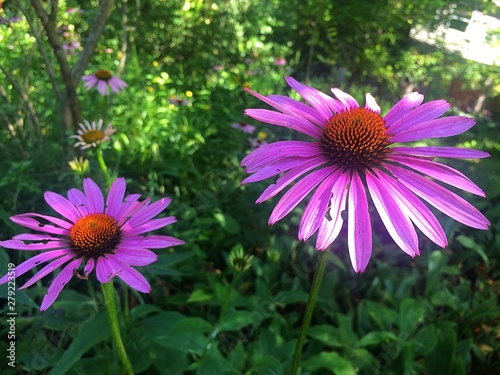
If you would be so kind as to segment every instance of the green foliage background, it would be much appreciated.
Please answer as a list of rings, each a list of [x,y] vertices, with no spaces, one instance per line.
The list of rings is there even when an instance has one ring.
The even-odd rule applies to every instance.
[[[448,3],[440,0],[324,1],[320,0],[122,1],[117,1],[86,74],[102,68],[117,72],[130,85],[121,93],[105,99],[79,85],[83,119],[97,120],[96,113],[119,130],[103,151],[112,175],[126,177],[128,191],[157,199],[166,195],[174,199],[167,212],[179,220],[165,231],[187,242],[181,247],[159,251],[159,261],[141,270],[152,284],[151,295],[141,295],[119,284],[124,340],[137,374],[288,374],[316,262],[316,253],[311,244],[296,240],[301,207],[271,228],[266,224],[275,200],[256,206],[254,202],[267,183],[240,186],[245,174],[238,164],[251,148],[251,138],[269,142],[296,136],[287,130],[258,123],[256,132],[250,136],[231,127],[232,123],[247,121],[242,110],[263,105],[242,89],[248,87],[262,94],[291,94],[282,77],[288,74],[327,92],[333,85],[347,90],[362,103],[365,92],[372,92],[386,112],[412,84],[429,99],[448,98],[458,114],[468,110],[448,90],[458,79],[461,91],[487,95],[487,105],[499,100],[499,68],[469,62],[440,48],[431,48],[412,41],[408,34],[413,25],[432,27],[449,19],[440,12]],[[356,275],[350,266],[345,235],[334,243],[303,356],[302,374],[492,374],[500,367],[499,234],[500,168],[496,160],[500,149],[497,127],[499,112],[473,114],[478,123],[469,133],[446,140],[447,144],[486,150],[493,156],[487,160],[453,163],[486,191],[486,201],[467,196],[492,222],[490,231],[478,232],[440,215],[450,243],[443,251],[421,237],[421,256],[411,260],[391,242],[374,213],[374,252],[366,273]],[[46,189],[64,194],[69,188],[79,187],[86,174],[103,183],[93,152],[81,153],[73,148],[72,130],[61,128],[57,100],[46,69],[52,68],[58,77],[58,65],[43,36],[41,47],[33,36],[44,32],[28,4],[4,0],[0,34],[0,239],[7,239],[23,230],[8,219],[16,213],[35,212],[51,214],[42,198]],[[119,374],[96,279],[72,280],[50,310],[41,314],[37,307],[51,280],[38,282],[32,288],[17,291],[17,371],[7,366],[2,353],[1,374]],[[57,19],[58,32],[63,41],[86,41],[99,2],[60,1]],[[230,253],[238,250],[253,256],[250,270],[239,274],[230,264]],[[28,255],[0,248],[0,268],[2,276],[9,261],[19,265]],[[73,172],[67,164],[77,155],[90,159],[90,169],[84,175]],[[494,11],[489,1],[456,3],[466,13],[474,9]],[[0,350],[7,353],[6,320],[2,317]],[[187,99],[188,105],[173,105],[169,98]],[[78,50],[67,55],[71,65],[77,60]],[[40,55],[43,49],[48,55],[49,67]],[[284,67],[275,63],[277,58],[286,58]],[[72,7],[84,11],[67,14]],[[62,80],[55,85],[62,91]]]

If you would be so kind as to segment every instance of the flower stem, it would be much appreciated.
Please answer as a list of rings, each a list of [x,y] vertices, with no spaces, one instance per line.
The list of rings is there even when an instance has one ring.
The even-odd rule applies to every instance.
[[[113,280],[111,280],[107,283],[101,283],[104,299],[109,320],[112,337],[115,345],[116,350],[120,358],[125,374],[130,375],[134,374],[132,366],[130,361],[126,353],[124,345],[121,336],[119,327],[117,310],[115,300],[115,295],[114,291]]]
[[[291,375],[297,375],[302,352],[302,350],[309,327],[316,302],[317,297],[321,284],[324,275],[328,252],[327,250],[320,252],[319,259],[319,263],[315,272],[309,296],[298,340],[296,346],[293,361]]]
[[[96,158],[99,165],[103,173],[107,188],[109,189],[111,185],[110,177],[109,174],[108,169],[104,160],[102,150],[99,146],[96,149]]]

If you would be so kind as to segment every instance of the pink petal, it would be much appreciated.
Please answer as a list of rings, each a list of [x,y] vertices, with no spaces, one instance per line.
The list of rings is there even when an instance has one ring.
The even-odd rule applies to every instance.
[[[490,223],[476,208],[462,198],[453,193],[430,180],[404,168],[391,165],[386,165],[387,169],[393,173],[397,177],[400,182],[416,194],[447,215],[460,222],[473,228],[486,230]]]
[[[22,241],[16,240],[6,240],[4,241],[0,241],[0,246],[10,249],[30,251],[45,250],[50,250],[64,248],[68,248],[69,245],[67,241],[59,241],[55,240],[53,241],[49,241],[46,243],[29,243],[27,244]]]
[[[62,196],[58,194],[53,192],[48,191],[44,193],[44,197],[47,203],[57,212],[64,217],[73,222],[74,222],[81,217],[80,212],[76,208],[69,200]]]
[[[272,177],[285,172],[293,168],[295,168],[309,161],[309,159],[301,158],[285,158],[263,168],[257,172],[246,178],[242,181],[242,185],[259,181]]]
[[[451,116],[420,123],[398,133],[398,134],[391,138],[391,142],[409,142],[429,138],[438,138],[451,136],[463,133],[475,125],[475,120],[461,116]]]
[[[379,182],[377,178],[373,177],[371,173],[366,173],[366,181],[374,204],[388,232],[395,242],[401,249],[412,257],[419,254],[418,245],[418,240],[416,232],[408,216],[404,214],[396,202],[388,192],[384,188],[384,184]]]
[[[316,157],[321,151],[318,145],[315,143],[299,141],[280,141],[265,145],[253,151],[242,160],[241,166],[246,166],[246,172],[251,173],[255,172],[282,159],[291,157],[308,158]]]
[[[401,132],[421,123],[436,119],[445,113],[449,109],[450,105],[444,100],[437,100],[435,101],[427,102],[413,110],[390,125],[391,126],[387,125],[387,119],[386,122],[386,127],[388,128],[388,132],[394,135],[401,133]]]
[[[106,209],[105,213],[115,218],[115,219],[119,219],[119,217],[115,216],[123,200],[126,188],[126,182],[124,178],[117,178],[113,183],[108,194],[106,204]]]
[[[360,107],[358,103],[355,98],[348,94],[338,88],[332,88],[332,92],[345,107],[347,109],[358,108]]]
[[[436,157],[456,158],[463,159],[468,159],[485,158],[490,156],[489,154],[483,151],[454,147],[434,147],[430,146],[414,147],[408,147],[398,146],[391,149],[392,151],[401,153],[409,155],[416,155]]]
[[[143,201],[141,203],[140,201],[132,202],[127,202],[123,203],[126,204],[127,208],[125,212],[122,212],[124,213],[120,215],[120,220],[118,221],[119,225],[121,225],[131,218],[136,214],[145,208],[149,206],[151,200],[150,196]]]
[[[156,219],[152,219],[143,224],[130,229],[126,231],[126,236],[130,237],[146,233],[154,230],[159,229],[174,223],[177,221],[175,217],[171,216],[169,217],[160,218]]]
[[[111,88],[115,93],[119,93],[119,91],[127,86],[127,84],[122,80],[117,77],[113,76],[108,82],[108,83]]]
[[[104,96],[107,95],[107,82],[102,80],[98,80],[97,85],[97,89],[100,94]]]
[[[62,256],[59,258],[46,265],[24,284],[20,289],[24,289],[32,285],[39,280],[50,273],[51,273],[62,265],[70,260],[75,258],[75,253],[69,253],[69,254]]]
[[[53,303],[57,298],[59,294],[62,289],[69,281],[73,275],[74,271],[78,268],[82,261],[82,257],[78,259],[76,259],[70,263],[55,277],[50,286],[47,293],[44,297],[42,303],[40,307],[40,311],[44,311],[48,309]]]
[[[114,255],[119,262],[126,264],[130,266],[145,266],[157,261],[158,255],[150,250],[143,248],[139,248],[135,246],[131,247],[127,247],[121,245],[116,251]]]
[[[363,272],[366,268],[371,256],[372,248],[372,231],[368,208],[368,204],[366,194],[361,179],[355,170],[352,174],[349,193],[348,210],[348,246],[352,265],[356,273]]]
[[[342,212],[345,210],[348,190],[347,185],[350,179],[349,172],[344,172],[335,183],[332,189],[333,195],[330,202],[330,209],[328,217],[323,217],[322,222],[318,230],[316,245],[316,249],[321,250],[326,250],[326,248],[332,244],[339,234],[343,224]]]
[[[112,254],[108,254],[108,255],[97,258],[96,271],[96,275],[99,282],[104,283],[108,282],[120,272],[122,271],[124,266],[117,262],[112,256]]]
[[[413,157],[393,155],[392,154],[391,159],[427,175],[438,180],[474,194],[485,197],[484,193],[480,188],[464,175],[462,173],[455,169],[437,162],[431,161]]]
[[[380,114],[380,107],[377,103],[375,99],[371,94],[367,93],[366,96],[366,101],[365,108],[370,109],[375,112],[379,114]]]
[[[279,95],[270,95],[265,99],[269,99],[265,102],[270,105],[284,113],[298,117],[304,118],[321,127],[324,125],[324,121],[322,117],[314,109],[307,105],[303,103],[288,97]],[[274,102],[272,105],[270,101]]]
[[[67,249],[65,250],[57,250],[45,252],[32,257],[26,260],[20,264],[16,266],[15,275],[16,278],[24,274],[30,270],[38,265],[51,260],[67,254],[71,251]],[[9,275],[7,274],[0,279],[0,285],[8,281]]]
[[[272,213],[269,219],[269,224],[272,225],[285,216],[294,208],[325,178],[332,173],[332,168],[322,168],[311,173],[300,180],[287,191],[279,201]]]
[[[389,112],[384,116],[384,120],[386,123],[386,127],[390,128],[393,124],[395,122],[401,119],[412,110],[420,105],[424,101],[424,96],[416,92],[414,92],[409,94],[403,98],[391,108]]]
[[[136,246],[142,248],[164,248],[181,245],[186,242],[170,236],[158,235],[151,235],[146,237],[139,237],[127,238],[122,241],[122,244],[127,247]]]
[[[99,187],[93,180],[89,178],[85,178],[83,182],[84,191],[88,199],[89,209],[90,213],[104,213],[104,199],[102,191]]]
[[[289,185],[293,181],[304,174],[324,164],[323,157],[321,157],[310,160],[299,167],[292,169],[287,172],[277,180],[275,184],[272,184],[267,187],[261,195],[256,201],[256,203],[260,203],[273,197]]]
[[[53,218],[49,216],[41,215],[31,213],[29,214],[24,214],[13,216],[10,219],[15,223],[30,229],[41,232],[59,235],[68,235],[68,230],[72,226],[68,223],[59,219]],[[33,216],[41,218],[45,220],[60,224],[64,224],[63,228],[52,226],[41,222],[31,217]]]
[[[135,202],[142,196],[139,194],[132,194],[127,196],[121,204],[117,207],[116,211],[113,216],[114,217],[120,222],[124,222],[127,218],[124,214],[130,207],[131,205],[135,204]]]
[[[325,217],[326,216],[332,195],[338,193],[332,189],[342,173],[340,170],[336,170],[330,175],[325,178],[319,185],[308,202],[300,221],[298,239],[305,241],[311,237],[315,233]]]
[[[300,83],[291,77],[285,77],[285,79],[289,85],[307,101],[318,113],[322,118],[325,123],[332,116],[332,112],[330,108],[327,103],[329,99],[327,95],[314,88]],[[329,98],[332,100],[334,98]]]
[[[434,215],[425,204],[409,190],[406,187],[384,173],[375,171],[375,173],[388,192],[394,198],[401,209],[426,236],[439,246],[443,248],[447,246],[447,240],[446,235],[442,227]]]
[[[307,120],[303,119],[299,119],[290,115],[284,114],[274,111],[263,109],[247,109],[243,112],[248,116],[262,122],[287,128],[297,131],[310,136],[317,139],[321,136],[321,131],[318,127]]]
[[[127,284],[131,287],[143,293],[150,293],[151,289],[150,285],[143,275],[136,270],[129,266],[125,266],[122,272],[119,273],[118,276],[120,278]]]
[[[124,224],[123,229],[125,232],[129,228],[133,228],[142,224],[143,224],[154,217],[160,213],[170,204],[171,200],[170,198],[162,198],[162,199],[154,203],[149,206],[144,208],[133,216]]]
[[[288,97],[283,96],[279,95],[274,95],[264,96],[253,91],[249,89],[244,90],[248,92],[272,107],[284,113],[285,114],[293,116],[299,119],[304,119],[308,120],[317,125],[322,126],[324,123],[324,121],[320,115],[312,108],[303,103]]]
[[[90,206],[89,201],[85,195],[80,190],[76,189],[70,189],[68,192],[68,198],[70,202],[74,204],[77,209],[79,210],[80,214],[82,217],[87,215],[91,212],[89,210]]]
[[[95,264],[95,262],[94,258],[89,258],[84,268],[84,276],[87,277],[88,277],[90,273],[91,273],[94,268]]]

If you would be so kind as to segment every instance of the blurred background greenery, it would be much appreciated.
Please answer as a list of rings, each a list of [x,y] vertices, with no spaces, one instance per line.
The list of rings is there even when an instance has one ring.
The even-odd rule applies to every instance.
[[[464,58],[446,43],[430,45],[411,37],[414,29],[462,28],[476,11],[496,19],[500,16],[494,1],[392,0],[356,1],[324,0],[168,0],[117,0],[85,74],[106,68],[128,82],[128,88],[116,96],[102,97],[77,85],[83,118],[94,121],[101,117],[119,129],[103,151],[112,175],[126,177],[129,191],[157,198],[167,195],[174,200],[168,211],[179,219],[167,232],[186,241],[183,247],[159,251],[159,261],[143,270],[153,287],[151,295],[142,295],[121,287],[121,300],[129,306],[122,323],[127,348],[137,374],[288,374],[317,256],[311,244],[296,240],[301,208],[271,228],[266,225],[274,200],[257,206],[253,203],[267,183],[240,186],[245,174],[239,164],[244,155],[261,143],[297,136],[287,130],[253,122],[242,114],[244,109],[263,105],[242,89],[248,87],[260,93],[292,95],[283,78],[286,74],[327,92],[334,85],[348,91],[362,103],[367,91],[376,97],[384,112],[407,92],[418,90],[429,99],[447,99],[453,106],[450,112],[473,116],[478,124],[468,133],[438,143],[485,150],[493,157],[479,161],[448,161],[485,189],[487,200],[466,195],[491,221],[490,231],[475,231],[439,214],[450,243],[443,251],[421,237],[421,256],[411,260],[392,243],[375,213],[374,255],[365,273],[355,275],[350,265],[345,236],[341,235],[334,244],[303,357],[303,374],[494,374],[500,367],[499,247],[500,243],[500,180],[498,122],[500,118],[500,67]],[[50,212],[42,197],[45,190],[64,193],[88,176],[103,182],[91,151],[85,154],[73,148],[72,130],[62,127],[56,90],[63,90],[59,66],[38,18],[28,3],[5,0],[0,18],[0,239],[7,239],[23,230],[9,220],[10,215],[27,212]],[[1,374],[116,374],[117,366],[101,307],[102,297],[93,281],[72,280],[51,309],[41,314],[37,304],[46,292],[48,281],[42,281],[25,291],[17,291],[17,371],[1,363]],[[43,1],[45,8],[55,9],[54,29],[64,45],[69,66],[74,65],[89,34],[99,6],[99,1]],[[9,261],[19,264],[27,254],[0,249],[0,270],[6,270]],[[498,51],[500,29],[491,29],[485,40]],[[234,259],[252,255],[249,269],[240,273]],[[249,122],[258,128],[250,135],[231,125]],[[88,169],[68,165],[76,156],[90,160]],[[5,354],[7,325],[2,317],[0,347]]]

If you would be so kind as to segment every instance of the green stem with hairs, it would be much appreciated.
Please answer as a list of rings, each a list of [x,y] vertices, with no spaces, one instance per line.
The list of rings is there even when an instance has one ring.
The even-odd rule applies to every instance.
[[[324,274],[327,261],[328,250],[320,252],[319,259],[319,263],[315,272],[307,304],[305,313],[302,324],[293,359],[292,370],[291,375],[297,375],[298,373],[302,351],[310,324],[317,298]]]
[[[114,344],[122,365],[125,374],[130,375],[134,374],[132,365],[128,357],[122,340],[118,321],[118,317],[115,299],[115,295],[114,290],[113,281],[112,279],[107,283],[101,283],[106,309],[108,315],[110,326],[111,333]]]
[[[101,147],[98,146],[96,149],[96,158],[99,165],[101,169],[108,189],[111,187],[111,182],[109,174],[108,169],[104,160],[102,151]]]

